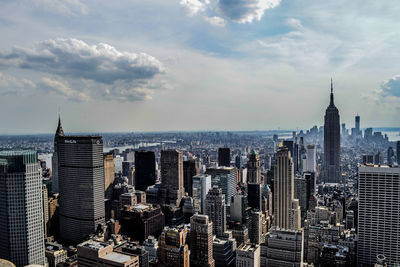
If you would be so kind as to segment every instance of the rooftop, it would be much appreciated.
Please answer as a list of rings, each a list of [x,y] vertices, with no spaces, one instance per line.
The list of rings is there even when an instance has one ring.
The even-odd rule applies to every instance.
[[[116,262],[119,263],[124,263],[131,260],[134,256],[131,256],[119,253],[113,252],[112,252],[100,258],[103,259]]]

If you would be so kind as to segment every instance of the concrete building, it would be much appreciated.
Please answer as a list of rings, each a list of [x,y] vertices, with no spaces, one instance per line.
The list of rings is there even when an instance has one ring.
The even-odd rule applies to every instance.
[[[47,259],[48,263],[48,267],[56,267],[58,263],[64,262],[67,258],[67,251],[63,249],[62,245],[54,243],[46,243],[45,247],[45,256]]]
[[[317,165],[316,158],[316,146],[314,145],[307,145],[306,149],[307,153],[306,166],[305,171],[309,172],[313,172],[315,173],[317,171],[316,166]]]
[[[286,267],[290,266],[295,267],[303,267],[303,231],[293,230],[281,230],[274,227],[267,235],[265,243],[261,245],[261,267]]]
[[[42,180],[39,171],[37,153],[33,151],[7,151],[5,152],[0,152],[0,258],[8,260],[12,262],[18,267],[33,264],[45,265],[44,241]]]
[[[213,231],[212,222],[210,222],[207,215],[202,215],[196,214],[191,217],[190,224],[190,260],[191,266],[196,267],[215,267],[215,262],[213,258]]]
[[[250,155],[249,157],[247,171],[247,183],[261,184],[261,177],[260,158],[259,153],[253,150]]]
[[[234,167],[219,167],[215,168],[207,168],[206,173],[207,174],[211,175],[212,185],[213,186],[215,185],[222,189],[222,193],[225,195],[226,205],[229,206],[230,204],[230,198],[234,195],[236,194],[237,176],[237,169]]]
[[[205,200],[208,192],[211,188],[211,175],[202,174],[200,175],[193,176],[192,187],[192,192],[194,208],[194,211],[199,213],[204,214],[205,210]]]
[[[358,251],[357,256],[359,267],[363,264],[367,265],[371,265],[375,263],[377,254],[381,254],[385,255],[388,266],[393,266],[400,263],[400,227],[399,223],[400,219],[400,210],[399,206],[400,200],[400,166],[375,165],[369,164],[359,166],[359,192],[358,215]]]
[[[234,267],[236,263],[235,253],[236,249],[236,243],[235,239],[225,238],[222,239],[216,238],[213,241],[213,254],[215,262],[215,266],[218,267]]]
[[[190,263],[189,256],[190,254],[188,246],[186,243],[186,239],[188,234],[187,228],[184,226],[176,228],[165,227],[160,237],[158,252],[158,267],[189,267]]]
[[[274,209],[275,221],[274,225],[282,229],[291,229],[298,230],[301,226],[301,219],[300,208],[298,200],[294,198],[294,168],[292,159],[288,148],[283,146],[278,149],[276,156],[276,162],[274,172]]]
[[[205,204],[205,213],[213,224],[213,234],[218,237],[223,236],[226,230],[226,212],[225,199],[225,195],[222,194],[222,190],[216,186],[215,185],[208,193],[206,197]]]
[[[237,248],[236,253],[236,267],[260,267],[260,247],[259,245],[247,244],[242,244]]]
[[[115,170],[114,159],[112,153],[108,153],[104,154],[104,194],[106,199],[111,199],[112,197],[112,187],[114,182],[115,176]]]
[[[114,246],[111,244],[90,240],[82,243],[77,246],[77,250],[78,264],[79,267],[92,267],[96,266],[111,267],[139,267],[139,260],[138,256],[132,256],[119,253],[113,251]]]
[[[249,223],[249,227],[248,229],[250,242],[258,245],[264,242],[265,238],[263,232],[263,226],[265,219],[265,218],[264,214],[260,211],[258,211],[252,210],[250,214]]]
[[[115,174],[122,174],[122,164],[124,160],[124,158],[122,156],[118,155],[117,154],[114,158],[114,162]]]
[[[161,150],[161,195],[160,204],[171,204],[177,206],[179,206],[182,198],[184,195],[183,166],[182,152],[175,150]]]
[[[159,206],[154,206],[150,204],[144,204],[142,203],[131,206],[126,206],[121,210],[120,221],[121,229],[121,233],[130,237],[134,240],[142,242],[151,235],[158,236],[161,232],[165,224],[165,217],[161,210]]]

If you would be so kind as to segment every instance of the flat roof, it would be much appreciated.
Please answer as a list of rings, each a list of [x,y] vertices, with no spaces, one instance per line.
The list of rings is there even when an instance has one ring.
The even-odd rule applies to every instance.
[[[127,255],[115,252],[112,252],[106,255],[101,257],[101,259],[103,259],[116,262],[119,263],[124,263],[131,260],[132,258],[132,256]]]

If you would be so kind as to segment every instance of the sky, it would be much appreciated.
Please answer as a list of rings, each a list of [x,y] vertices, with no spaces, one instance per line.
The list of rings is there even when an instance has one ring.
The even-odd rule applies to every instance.
[[[322,125],[325,110],[329,103],[330,79],[333,78],[335,101],[341,116],[341,123],[346,123],[348,128],[354,127],[354,116],[358,113],[361,117],[361,127],[400,127],[400,5],[397,0],[376,1],[368,0],[118,0],[111,1],[93,0],[0,0],[0,134],[19,134],[52,133],[56,130],[59,110],[65,132],[113,132],[152,131],[308,129],[315,125]]]

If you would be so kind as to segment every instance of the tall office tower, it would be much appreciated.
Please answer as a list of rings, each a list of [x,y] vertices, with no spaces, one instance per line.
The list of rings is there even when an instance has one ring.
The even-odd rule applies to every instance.
[[[216,185],[220,188],[222,189],[222,193],[225,195],[226,201],[226,205],[229,206],[230,204],[230,198],[234,195],[236,194],[237,176],[237,169],[234,167],[218,167],[216,168],[207,168],[206,173],[207,174],[211,175],[212,185]]]
[[[231,158],[230,157],[230,149],[228,148],[219,148],[218,151],[218,166],[222,166],[229,167],[230,165]]]
[[[104,169],[103,146],[103,141],[101,136],[64,136],[58,137],[58,160],[59,182],[59,205],[60,235],[61,239],[67,243],[80,243],[89,234],[94,233],[99,224],[104,224],[105,218],[104,193]]]
[[[358,253],[357,257],[359,266],[369,266],[374,264],[378,253],[386,256],[387,260],[388,266],[395,266],[400,263],[400,227],[399,223],[400,219],[400,210],[399,206],[400,200],[400,166],[394,166],[360,165],[358,169],[359,175],[359,193],[358,216]]]
[[[122,156],[118,155],[116,155],[114,159],[115,171],[116,174],[120,174],[121,173],[122,175],[122,163],[124,160],[124,158]]]
[[[361,135],[360,124],[360,116],[357,114],[355,117],[355,128],[357,135]]]
[[[250,155],[249,157],[247,171],[247,183],[251,183],[260,184],[261,182],[261,175],[260,162],[260,158],[259,154],[255,151],[253,150]]]
[[[159,261],[157,266],[164,267],[189,267],[189,250],[186,240],[188,232],[186,226],[180,226],[179,228],[175,228],[165,227],[160,237],[158,249],[158,259]]]
[[[187,192],[189,196],[193,196],[192,187],[192,178],[200,173],[200,168],[199,163],[197,159],[190,159],[188,160],[183,162],[183,166],[184,184],[185,192]]]
[[[204,214],[205,210],[205,200],[208,192],[211,188],[211,176],[206,174],[200,174],[193,177],[192,187],[194,210],[199,213]]]
[[[310,181],[304,177],[296,177],[294,180],[294,194],[295,198],[299,200],[299,203],[301,211],[301,215],[302,221],[306,218],[306,214],[309,207],[310,192],[310,184],[309,186]]]
[[[394,164],[395,160],[395,154],[393,148],[394,147],[389,147],[387,151],[387,163],[390,165]]]
[[[307,181],[307,185],[309,186],[308,193],[309,191],[308,202],[311,197],[312,196],[316,194],[316,176],[314,172],[305,172],[303,175],[303,176]]]
[[[226,229],[226,214],[225,195],[222,194],[222,190],[217,186],[213,186],[209,191],[206,197],[205,204],[205,214],[209,216],[209,218],[213,224],[213,232],[217,237],[221,236],[225,233]]]
[[[247,203],[247,196],[243,194],[235,194],[237,195],[231,197],[230,210],[230,220],[233,222],[245,223],[246,219]]]
[[[362,156],[362,163],[365,164],[373,164],[374,162],[374,155],[370,155],[366,154]]]
[[[379,165],[384,164],[384,159],[383,155],[381,151],[378,151],[376,155],[374,157],[374,164],[375,164]]]
[[[43,220],[42,191],[42,184],[37,157],[37,153],[33,151],[9,151],[5,152],[0,152],[0,258],[9,260],[19,267],[31,264],[45,265],[44,243]]]
[[[59,117],[58,124],[55,135],[54,140],[54,151],[52,157],[52,194],[59,193],[59,186],[58,167],[58,146],[59,140],[64,134],[63,128],[62,128],[60,116]]]
[[[309,172],[316,172],[316,164],[317,166],[316,159],[316,146],[314,145],[307,145],[307,162],[306,171]]]
[[[334,104],[333,85],[331,80],[331,87],[330,104],[326,110],[324,126],[324,158],[323,167],[324,173],[322,178],[324,182],[329,183],[337,183],[341,182],[340,152],[340,119],[338,110]]]
[[[237,248],[236,253],[236,266],[241,267],[259,267],[260,265],[260,247],[259,245],[247,244],[242,244]]]
[[[212,267],[216,264],[213,258],[213,241],[212,222],[210,222],[207,215],[202,215],[196,214],[190,218],[190,258],[191,266],[196,267]]]
[[[112,153],[107,153],[105,154],[104,155],[104,190],[105,194],[104,194],[106,199],[111,199],[112,197],[112,189],[115,177],[115,170],[114,159]]]
[[[253,210],[250,214],[249,222],[249,226],[248,230],[250,242],[258,245],[264,242],[263,227],[263,223],[265,219],[264,214],[260,211],[255,211]]]
[[[289,230],[273,229],[267,234],[265,243],[261,245],[261,253],[260,258],[261,262],[260,266],[263,267],[287,266],[296,267],[303,267],[303,242],[304,238],[303,231],[293,230]]]
[[[300,226],[300,208],[298,204],[294,198],[294,168],[292,158],[289,149],[286,147],[280,147],[277,152],[276,157],[276,164],[274,168],[274,203],[275,225],[280,228],[285,229],[298,229]]]
[[[261,211],[262,209],[262,186],[261,184],[251,183],[247,185],[248,197],[247,195],[248,201],[248,206],[255,210]]]
[[[146,191],[147,187],[155,184],[156,180],[156,174],[155,155],[153,151],[145,151],[135,151],[135,189],[137,190]]]
[[[346,124],[344,123],[341,124],[342,128],[342,136],[346,136]]]
[[[171,204],[179,207],[182,197],[184,196],[183,167],[182,152],[175,150],[162,150],[161,153],[161,204]]]
[[[397,161],[397,164],[400,165],[400,141],[397,141],[396,152],[397,156],[396,154]]]

